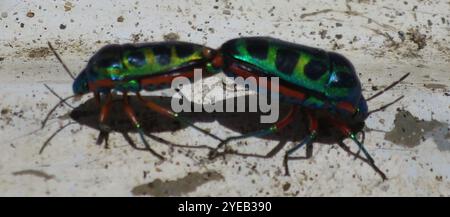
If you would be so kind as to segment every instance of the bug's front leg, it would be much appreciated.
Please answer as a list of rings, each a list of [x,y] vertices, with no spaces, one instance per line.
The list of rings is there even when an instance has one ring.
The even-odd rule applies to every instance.
[[[386,175],[375,165],[375,162],[364,146],[363,142],[358,141],[354,133],[352,132],[351,132],[350,128],[345,125],[345,124],[333,119],[331,121],[333,125],[334,125],[340,130],[342,134],[348,137],[354,141],[358,146],[361,151],[363,152],[366,157],[365,162],[366,162],[382,177],[383,181],[387,179]],[[361,159],[363,158],[358,155],[360,154],[353,154],[353,152],[349,152],[351,153],[356,157]],[[346,149],[345,150],[346,145],[341,142],[340,146],[344,148],[345,151]]]
[[[387,180],[387,177],[384,172],[379,169],[376,165],[371,163],[369,160],[364,158],[359,155],[359,149],[357,153],[352,152],[348,146],[341,141],[337,143],[343,150],[352,155],[356,158],[354,159],[359,159],[368,164],[381,176],[383,180]]]
[[[101,131],[106,131],[106,132],[110,131],[110,127],[106,125],[106,121],[109,116],[112,105],[112,95],[111,93],[107,93],[105,102],[101,105],[100,109],[99,122],[99,127]]]
[[[96,143],[99,145],[104,141],[105,141],[105,148],[108,148],[108,143],[109,133],[111,129],[106,123],[107,119],[109,116],[112,105],[112,95],[110,92],[106,94],[106,99],[105,101],[102,105],[100,99],[100,93],[95,91],[94,95],[97,103],[100,107],[99,122],[99,128],[100,132]]]

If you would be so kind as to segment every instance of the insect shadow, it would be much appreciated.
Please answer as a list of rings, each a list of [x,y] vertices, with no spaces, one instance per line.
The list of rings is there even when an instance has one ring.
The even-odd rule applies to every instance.
[[[120,133],[130,146],[136,150],[155,152],[149,147],[141,147],[137,145],[130,136],[130,133],[136,133],[136,128],[131,124],[129,120],[123,113],[123,107],[120,98],[114,100],[107,123],[109,131],[101,133],[99,126],[99,116],[100,111],[97,102],[92,98],[74,108],[69,114],[70,118],[77,123],[100,131],[97,141],[98,145],[104,144],[107,149],[109,146],[108,141],[109,133]],[[260,129],[264,129],[272,124],[266,123],[260,123],[260,117],[265,114],[261,112],[248,112],[248,108],[249,96],[242,96],[217,102],[226,105],[232,100],[237,104],[236,101],[243,101],[247,102],[245,112],[208,112],[204,111],[200,112],[180,112],[179,115],[195,123],[207,123],[218,122],[219,125],[238,134],[245,134]],[[142,122],[142,129],[146,136],[165,145],[181,148],[200,149],[214,151],[215,144],[204,144],[194,145],[178,144],[174,142],[156,135],[154,133],[169,132],[175,132],[190,127],[170,118],[161,115],[147,108],[134,96],[130,96],[130,104],[135,109],[136,115]],[[252,153],[244,153],[231,149],[229,145],[223,152],[219,153],[222,157],[229,155],[234,155],[243,157],[264,158],[271,158],[281,151],[288,142],[300,142],[307,134],[307,122],[303,115],[300,114],[295,116],[295,120],[282,131],[262,137],[267,140],[279,142],[266,153],[256,150]],[[320,128],[321,132],[318,142],[325,144],[337,144],[345,151],[369,164],[369,162],[358,154],[351,151],[338,137],[333,127],[322,124]],[[158,102],[162,106],[170,109],[172,97],[155,96],[145,96],[146,99]],[[306,147],[306,156],[294,158],[297,159],[307,159],[312,156],[313,148],[311,144]],[[279,109],[280,116],[289,111],[290,104],[280,104]],[[195,106],[203,106],[190,102],[192,111]],[[215,133],[223,129],[213,129],[210,133]],[[252,144],[244,143],[244,145],[250,145],[257,148],[258,147]],[[49,139],[40,151],[51,141]],[[373,168],[378,171],[378,168]]]

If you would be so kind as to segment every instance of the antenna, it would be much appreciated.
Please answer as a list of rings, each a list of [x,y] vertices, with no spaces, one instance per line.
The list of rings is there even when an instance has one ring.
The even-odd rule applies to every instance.
[[[387,104],[382,106],[379,108],[368,112],[368,116],[373,113],[383,110],[388,107],[397,102],[403,98],[405,97],[403,95],[393,101]]]
[[[408,77],[410,73],[406,73],[408,74],[403,75],[400,79],[394,82],[387,87],[377,93],[366,99],[366,101],[370,101],[370,100],[375,98],[382,94],[386,91],[397,85],[399,83]]]
[[[60,56],[53,47],[51,43],[48,40],[48,45],[50,49],[51,50],[58,60],[62,65],[69,76],[74,80],[75,78],[76,77],[72,74],[67,66],[63,61]]]

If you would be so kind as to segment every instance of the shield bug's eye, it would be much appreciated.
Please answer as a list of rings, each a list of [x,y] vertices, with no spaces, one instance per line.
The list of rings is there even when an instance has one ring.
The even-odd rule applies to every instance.
[[[321,78],[327,71],[327,67],[323,62],[316,60],[311,60],[310,62],[305,65],[304,72],[307,77],[312,80],[317,80]]]

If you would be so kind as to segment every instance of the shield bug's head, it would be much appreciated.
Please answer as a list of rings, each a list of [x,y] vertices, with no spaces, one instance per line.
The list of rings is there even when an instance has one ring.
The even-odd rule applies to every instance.
[[[363,96],[361,96],[360,101],[359,101],[356,113],[354,115],[354,119],[358,120],[363,121],[368,117],[368,107],[367,102]]]
[[[82,95],[88,93],[89,91],[88,83],[88,79],[87,74],[85,70],[83,70],[75,79],[73,85],[73,90],[74,94],[78,95]]]
[[[122,46],[118,45],[107,45],[98,51],[89,61],[87,65],[83,71],[79,74],[75,81],[73,85],[73,90],[75,94],[84,94],[90,91],[97,91],[108,90],[112,81],[121,79],[123,68],[123,64],[121,59],[122,53]]]
[[[368,108],[367,103],[363,96],[361,96],[360,100],[357,106],[355,113],[349,118],[348,123],[353,132],[358,132],[362,130],[365,125],[365,121],[368,116]]]
[[[357,104],[361,95],[361,86],[360,82],[353,65],[348,59],[337,53],[331,52],[329,53],[330,65],[330,75],[326,84],[327,88],[326,94],[329,98],[340,101],[345,101],[355,105]]]
[[[367,103],[361,92],[361,84],[353,65],[347,58],[337,53],[331,52],[329,53],[330,63],[330,75],[327,84],[327,96],[335,102],[336,102],[336,112],[341,115],[341,119],[350,124],[363,125],[368,113]]]

